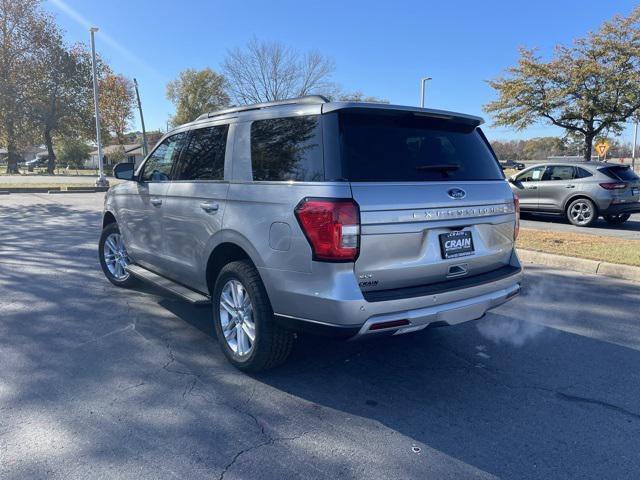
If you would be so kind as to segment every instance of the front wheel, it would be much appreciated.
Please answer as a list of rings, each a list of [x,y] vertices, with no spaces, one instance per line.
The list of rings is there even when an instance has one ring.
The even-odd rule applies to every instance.
[[[592,226],[597,220],[598,216],[595,205],[591,200],[584,198],[580,198],[571,202],[567,208],[566,213],[568,220],[574,225],[584,227]]]
[[[630,218],[630,214],[626,213],[620,213],[622,214],[610,215],[604,215],[604,219],[610,224],[617,225],[621,224],[625,222]]]
[[[294,335],[276,324],[273,319],[273,312],[265,288],[255,267],[248,261],[236,261],[228,264],[222,269],[216,281],[212,294],[214,325],[220,347],[228,360],[237,368],[244,371],[256,372],[272,368],[285,362],[293,347]]]
[[[110,282],[115,285],[121,287],[130,287],[135,284],[135,280],[129,273],[126,268],[130,261],[122,236],[116,223],[111,223],[103,229],[99,242],[99,256],[100,264],[105,275]]]

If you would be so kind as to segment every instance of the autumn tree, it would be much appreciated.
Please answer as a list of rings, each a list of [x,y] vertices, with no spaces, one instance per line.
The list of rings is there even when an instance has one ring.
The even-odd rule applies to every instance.
[[[108,72],[100,79],[99,86],[99,102],[101,119],[105,129],[115,136],[118,144],[123,145],[125,142],[125,133],[129,128],[134,116],[134,112],[135,92],[133,82],[124,76]]]
[[[168,83],[166,90],[166,96],[176,107],[176,113],[172,118],[172,124],[175,126],[195,120],[200,114],[221,109],[229,105],[229,97],[225,90],[226,86],[225,78],[211,69],[207,68],[202,70],[189,69],[182,71],[177,79]]]
[[[509,126],[522,130],[538,122],[545,122],[562,128],[571,134],[578,135],[583,139],[583,156],[586,161],[591,159],[593,141],[596,137],[609,132],[616,134],[621,132],[626,121],[635,116],[640,108],[640,6],[627,17],[617,16],[602,25],[599,30],[575,41],[572,46],[557,46],[552,59],[545,61],[533,49],[522,49],[520,58],[516,66],[508,69],[506,76],[488,81],[498,94],[498,99],[485,106],[485,110],[492,115],[496,125]]]
[[[8,162],[7,173],[18,173],[18,147],[27,145],[33,138],[33,126],[29,120],[27,103],[25,99],[29,84],[34,53],[44,42],[51,20],[38,10],[40,0],[0,0],[0,143],[5,145],[8,151]]]
[[[326,94],[336,89],[330,78],[334,70],[334,61],[316,51],[301,53],[278,42],[264,42],[253,38],[244,49],[236,48],[228,52],[223,64],[223,72],[229,84],[228,88],[233,101],[238,104],[248,104],[273,101],[313,94]]]

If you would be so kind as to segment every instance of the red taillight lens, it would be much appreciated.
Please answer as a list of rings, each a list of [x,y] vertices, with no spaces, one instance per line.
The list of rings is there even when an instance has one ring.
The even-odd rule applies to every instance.
[[[520,200],[518,195],[514,194],[514,205],[516,218],[514,232],[514,241],[517,240],[518,234],[519,236],[520,222]]]
[[[609,182],[605,183],[600,183],[599,185],[603,188],[609,190],[619,190],[623,189],[627,187],[627,183],[613,182]]]
[[[313,259],[319,261],[353,261],[357,258],[359,250],[359,207],[353,200],[331,199],[320,199],[310,198],[302,200],[295,210],[295,214],[302,229],[313,250]]]

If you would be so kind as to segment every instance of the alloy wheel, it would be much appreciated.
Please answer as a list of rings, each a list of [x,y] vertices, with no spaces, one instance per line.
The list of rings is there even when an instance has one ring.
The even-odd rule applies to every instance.
[[[244,357],[250,354],[253,348],[255,342],[256,334],[253,305],[250,296],[242,284],[239,280],[232,279],[227,282],[222,289],[219,302],[219,311],[222,330],[227,344],[232,351],[239,357]]]
[[[570,209],[569,213],[574,223],[581,225],[586,224],[590,222],[593,216],[593,210],[590,205],[586,202],[579,201],[573,204]]]
[[[122,238],[119,233],[112,233],[105,239],[103,251],[105,263],[109,271],[114,278],[119,281],[125,280],[129,277],[129,273],[125,270],[130,261]]]

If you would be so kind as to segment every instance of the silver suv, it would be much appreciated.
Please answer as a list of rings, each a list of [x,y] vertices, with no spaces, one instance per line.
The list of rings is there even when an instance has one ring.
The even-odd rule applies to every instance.
[[[117,178],[130,180],[108,190],[99,253],[104,274],[116,286],[131,286],[135,279],[147,280],[195,304],[212,303],[213,324],[223,352],[232,364],[245,371],[263,370],[283,362],[292,350],[296,330],[354,338],[411,333],[432,325],[456,324],[478,318],[519,293],[522,273],[513,243],[518,231],[518,206],[490,146],[479,127],[482,119],[468,115],[410,107],[360,103],[330,102],[318,95],[209,113],[166,134],[137,170],[126,162],[113,169]]]
[[[557,163],[535,165],[509,178],[513,191],[520,197],[520,204],[523,211],[553,214],[564,214],[571,223],[578,226],[592,226],[601,214],[609,224],[621,224],[628,220],[633,213],[640,213],[640,179],[628,165],[619,165],[600,162],[578,162],[569,164]]]

